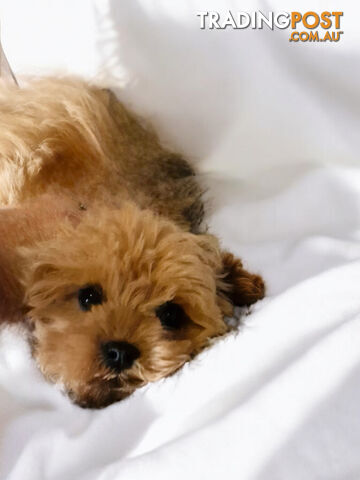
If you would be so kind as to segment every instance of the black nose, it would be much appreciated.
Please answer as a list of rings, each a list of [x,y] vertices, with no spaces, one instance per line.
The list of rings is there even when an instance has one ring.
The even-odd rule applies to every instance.
[[[131,367],[136,359],[140,356],[140,351],[133,345],[129,343],[122,341],[113,341],[102,344],[101,348],[102,354],[103,359],[107,367],[119,373],[120,372]]]

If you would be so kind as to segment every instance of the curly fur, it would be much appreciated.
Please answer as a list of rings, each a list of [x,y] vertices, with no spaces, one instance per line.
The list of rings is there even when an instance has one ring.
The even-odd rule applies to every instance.
[[[264,296],[264,284],[260,276],[248,273],[232,254],[221,251],[216,237],[200,232],[203,213],[202,192],[192,167],[180,156],[162,147],[155,134],[126,109],[109,91],[93,87],[77,80],[46,79],[34,83],[24,90],[8,87],[0,90],[0,306],[0,317],[19,322],[25,318],[34,357],[46,378],[62,385],[73,400],[81,406],[101,407],[127,396],[137,387],[171,374],[207,345],[209,338],[223,334],[227,329],[223,316],[232,314],[233,305],[250,305]],[[136,346],[141,354],[131,368],[115,374],[101,361],[100,346],[105,341],[123,340]],[[185,310],[188,321],[179,331],[165,331],[155,313],[157,306],[173,300]],[[80,310],[77,299],[78,289],[87,284],[100,284],[107,299],[87,313]]]

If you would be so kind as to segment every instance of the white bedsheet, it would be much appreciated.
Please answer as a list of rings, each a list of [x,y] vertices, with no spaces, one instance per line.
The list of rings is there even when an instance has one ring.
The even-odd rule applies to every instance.
[[[252,2],[219,1],[165,2],[146,0],[51,2],[43,0],[3,0],[0,6],[3,46],[16,74],[74,73],[113,85],[124,100],[156,125],[164,141],[195,157],[212,197],[210,225],[228,247],[243,258],[248,267],[264,275],[269,295],[246,316],[238,334],[225,337],[174,376],[137,392],[133,397],[100,411],[86,411],[73,406],[52,386],[45,383],[29,359],[26,347],[15,332],[5,331],[0,340],[0,478],[10,480],[62,480],[167,479],[306,480],[358,480],[360,476],[360,203],[359,120],[360,111],[358,6],[342,1],[344,38],[337,44],[289,44],[287,32],[253,31],[199,31],[196,10],[340,10],[334,2]]]

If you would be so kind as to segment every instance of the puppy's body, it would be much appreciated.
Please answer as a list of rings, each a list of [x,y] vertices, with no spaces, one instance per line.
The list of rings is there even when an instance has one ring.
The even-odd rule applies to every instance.
[[[186,230],[196,231],[201,222],[203,213],[200,188],[194,178],[194,172],[184,160],[161,147],[155,135],[140,125],[116,99],[110,91],[92,88],[80,81],[68,81],[51,79],[37,81],[33,88],[21,89],[14,86],[3,86],[0,90],[0,207],[13,207],[0,212],[0,225],[2,242],[0,266],[0,317],[8,320],[22,319],[21,286],[17,280],[20,275],[21,264],[16,261],[15,247],[28,246],[56,235],[59,220],[68,216],[81,217],[95,205],[115,208],[130,200],[141,208],[145,207],[170,218]]]
[[[79,81],[41,80],[33,88],[21,90],[14,87],[1,92],[0,138],[1,152],[0,178],[1,184],[0,199],[1,205],[17,205],[42,194],[64,190],[80,203],[88,205],[94,202],[119,206],[124,200],[131,200],[141,208],[148,208],[171,219],[186,229],[196,230],[202,219],[201,191],[195,179],[193,170],[181,157],[166,150],[160,145],[156,136],[137,121],[109,91],[90,87]]]
[[[139,386],[172,373],[207,344],[207,340],[226,331],[223,316],[231,314],[233,304],[249,305],[264,295],[262,279],[245,271],[237,258],[221,251],[214,236],[199,234],[203,213],[201,191],[192,168],[179,156],[163,148],[154,133],[144,127],[107,91],[91,87],[77,80],[42,80],[25,90],[7,88],[0,93],[0,204],[4,207],[0,214],[0,294],[2,298],[0,314],[18,319],[26,315],[31,332],[30,337],[34,355],[45,376],[53,381],[62,383],[69,394],[79,405],[99,407],[123,398]]]

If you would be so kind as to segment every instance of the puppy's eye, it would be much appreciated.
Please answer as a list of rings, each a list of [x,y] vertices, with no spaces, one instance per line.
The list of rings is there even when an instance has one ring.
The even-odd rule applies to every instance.
[[[81,310],[86,311],[90,311],[93,305],[100,305],[103,301],[103,292],[101,286],[97,285],[89,285],[82,288],[78,291],[78,300]]]
[[[186,322],[186,316],[181,306],[175,303],[171,302],[167,302],[155,309],[155,312],[161,323],[164,328],[170,330],[177,330],[181,328]]]

